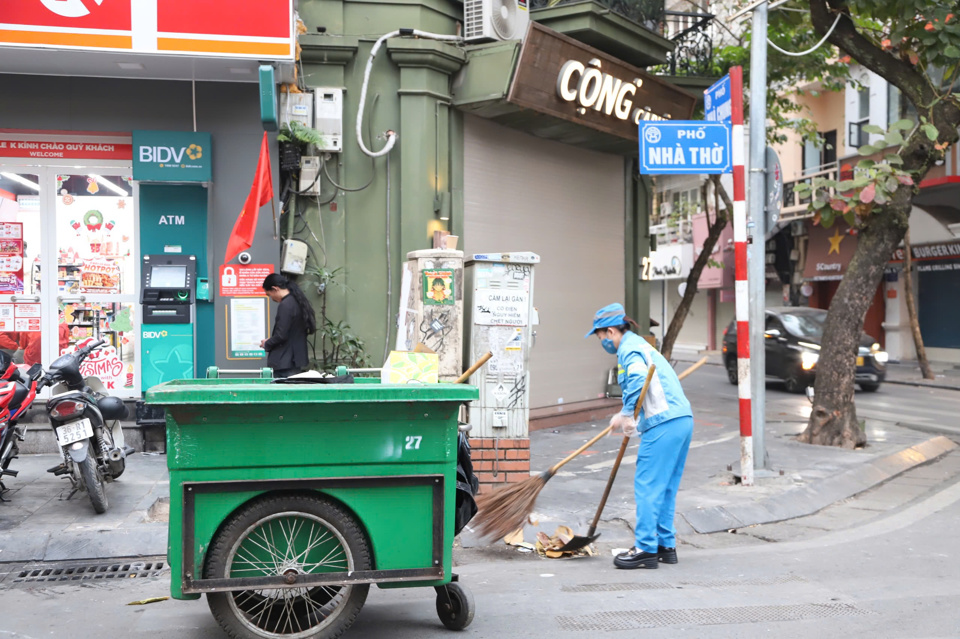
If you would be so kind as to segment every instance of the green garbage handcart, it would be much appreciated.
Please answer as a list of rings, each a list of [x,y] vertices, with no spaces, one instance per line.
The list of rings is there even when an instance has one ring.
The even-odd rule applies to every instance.
[[[170,381],[148,390],[145,401],[165,408],[171,495],[168,550],[173,598],[193,600],[206,593],[210,609],[224,630],[233,637],[337,637],[352,624],[366,599],[370,583],[382,588],[435,586],[437,611],[443,624],[452,629],[464,629],[473,618],[473,599],[451,571],[455,502],[458,414],[461,404],[478,398],[477,388],[461,384],[380,385],[379,380],[358,378],[355,384],[278,384],[269,379],[207,379]]]

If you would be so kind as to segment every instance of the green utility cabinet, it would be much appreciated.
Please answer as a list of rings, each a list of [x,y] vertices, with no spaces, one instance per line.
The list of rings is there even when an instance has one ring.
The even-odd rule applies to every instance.
[[[356,384],[281,384],[269,379],[195,379],[166,382],[147,391],[146,402],[166,409],[167,456],[170,479],[169,557],[173,598],[192,599],[205,592],[218,621],[230,632],[222,617],[256,636],[276,636],[282,627],[309,627],[325,635],[343,631],[337,624],[356,615],[338,612],[364,602],[368,586],[437,586],[440,618],[449,627],[465,627],[473,615],[470,595],[451,580],[457,457],[458,413],[462,404],[479,398],[476,387],[455,384],[381,385],[378,380],[358,380]],[[273,598],[303,600],[299,619],[279,621],[263,611]],[[278,605],[276,617],[296,615],[296,605]],[[328,608],[315,628],[317,606]],[[449,609],[445,620],[441,605]]]

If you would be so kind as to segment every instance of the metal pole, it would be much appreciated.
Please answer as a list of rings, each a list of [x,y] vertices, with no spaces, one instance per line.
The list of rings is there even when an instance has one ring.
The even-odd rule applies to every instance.
[[[731,130],[733,187],[733,223],[735,258],[735,303],[737,334],[737,352],[739,415],[741,459],[741,483],[745,486],[752,486],[754,482],[754,472],[751,413],[751,370],[749,330],[746,207],[744,130],[743,125],[743,91],[742,68],[737,66],[730,69],[731,87]]]
[[[753,12],[750,85],[750,134],[749,215],[748,228],[753,238],[748,250],[751,368],[754,372],[751,381],[754,469],[766,468],[764,440],[765,412],[765,348],[764,339],[765,317],[765,178],[767,50],[767,3],[763,2],[757,6]]]
[[[665,332],[667,328],[666,320],[667,306],[666,295],[667,297],[667,280],[663,279],[662,282],[662,289],[661,328],[661,349],[665,340]]]

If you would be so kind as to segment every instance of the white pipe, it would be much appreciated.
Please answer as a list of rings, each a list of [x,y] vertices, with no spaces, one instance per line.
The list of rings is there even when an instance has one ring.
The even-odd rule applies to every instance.
[[[413,29],[403,29],[390,32],[380,37],[375,43],[370,52],[364,74],[357,115],[356,130],[358,145],[365,154],[371,157],[380,157],[390,152],[397,141],[397,133],[391,130],[386,131],[387,141],[384,147],[380,150],[375,152],[370,150],[365,146],[362,135],[362,120],[369,79],[373,62],[382,44],[388,39],[400,36],[413,36],[441,41],[462,42],[463,40],[461,36],[437,34]]]

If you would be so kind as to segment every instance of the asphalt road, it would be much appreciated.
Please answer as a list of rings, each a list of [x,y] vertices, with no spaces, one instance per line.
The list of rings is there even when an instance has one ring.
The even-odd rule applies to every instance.
[[[947,435],[960,436],[960,391],[944,389],[885,383],[874,394],[857,390],[855,397],[858,417],[892,423]],[[736,410],[737,388],[729,383],[724,368],[706,364],[684,382],[685,391],[692,399],[698,414],[728,414]],[[804,395],[787,393],[779,383],[768,382],[766,388],[767,422],[788,421],[804,423],[810,412],[810,403]],[[680,363],[677,369],[682,370],[686,364]]]
[[[461,636],[487,638],[596,639],[600,637],[664,637],[741,638],[766,637],[793,638],[866,636],[882,638],[951,637],[960,636],[960,584],[955,571],[960,551],[960,484],[956,480],[957,463],[952,461],[954,478],[888,512],[873,511],[868,522],[850,525],[850,511],[866,512],[893,497],[875,493],[871,504],[846,503],[819,527],[798,526],[792,540],[774,543],[743,535],[716,534],[711,537],[741,541],[735,546],[684,550],[677,566],[662,566],[656,571],[617,571],[605,557],[559,561],[516,555],[480,560],[468,557],[457,570],[476,599],[476,620]],[[163,601],[139,606],[128,603],[168,593],[166,578],[139,578],[107,583],[10,587],[7,579],[0,600],[0,637],[21,639],[60,636],[82,639],[109,637],[212,639],[224,636],[203,601]],[[372,639],[431,639],[452,636],[437,622],[432,589],[373,590],[348,636]]]
[[[457,572],[476,597],[476,619],[461,637],[574,639],[608,637],[763,637],[792,638],[866,636],[883,638],[960,637],[960,581],[956,577],[960,546],[960,454],[949,454],[934,463],[914,469],[874,489],[805,518],[738,531],[695,536],[681,547],[680,564],[651,571],[619,571],[612,568],[609,555],[571,560],[549,560],[503,548],[457,550]],[[210,639],[224,636],[203,601],[167,601],[131,606],[131,602],[169,594],[168,575],[76,584],[14,583],[16,565],[0,566],[0,639],[66,636],[77,639],[115,637]],[[366,605],[346,637],[370,639],[433,639],[452,635],[437,621],[433,589],[372,590]],[[875,394],[857,393],[858,413],[875,422],[881,438],[885,424],[907,424],[959,436],[960,392],[886,384]],[[707,366],[684,383],[697,411],[696,453],[704,460],[724,458],[720,450],[734,443],[736,392],[719,367]],[[800,432],[809,405],[805,397],[788,394],[770,384],[767,395],[768,423],[777,432]],[[585,473],[599,456],[574,468]]]

